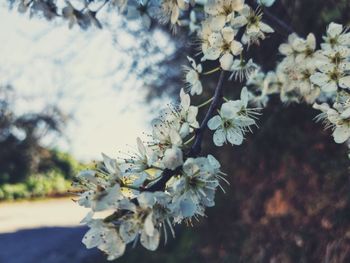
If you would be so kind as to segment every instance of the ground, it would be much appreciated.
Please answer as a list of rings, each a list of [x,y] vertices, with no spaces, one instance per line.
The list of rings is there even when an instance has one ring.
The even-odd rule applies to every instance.
[[[31,202],[7,203],[0,204],[0,263],[98,263],[102,257],[100,253],[96,250],[87,250],[81,242],[82,237],[86,231],[85,227],[79,225],[79,221],[86,215],[86,210],[77,206],[71,199],[59,199]]]

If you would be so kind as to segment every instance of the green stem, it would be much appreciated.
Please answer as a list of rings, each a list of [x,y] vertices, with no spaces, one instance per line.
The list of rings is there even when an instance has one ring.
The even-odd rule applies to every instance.
[[[214,98],[213,97],[208,100],[197,106],[199,108],[201,108],[209,104]]]
[[[195,139],[195,135],[193,136],[188,140],[184,143],[184,145],[188,145],[190,143]]]
[[[222,68],[218,67],[216,68],[215,68],[209,71],[202,73],[204,75],[208,75],[216,72],[220,70]]]

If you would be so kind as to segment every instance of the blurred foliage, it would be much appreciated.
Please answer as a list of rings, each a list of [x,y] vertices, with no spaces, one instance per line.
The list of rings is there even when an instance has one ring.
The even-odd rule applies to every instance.
[[[71,184],[75,175],[80,171],[89,168],[93,165],[93,163],[87,164],[78,162],[72,155],[55,150],[47,150],[48,155],[44,156],[41,156],[36,173],[28,174],[25,179],[17,183],[0,183],[0,200],[7,200],[28,199],[44,197],[50,197],[65,196],[70,194],[69,190],[71,190]]]
[[[52,197],[58,196],[67,195],[69,189],[71,185],[71,181],[66,179],[64,174],[52,171],[46,174],[34,174],[29,177],[24,181],[20,183],[12,184],[6,184],[0,185],[0,200],[10,200],[25,199],[43,197],[51,196]]]
[[[64,128],[68,119],[58,108],[50,106],[45,108],[43,112],[34,112],[21,114],[15,110],[16,102],[18,95],[11,86],[0,86],[0,200],[10,200],[41,197],[47,196],[66,195],[70,185],[71,179],[81,170],[86,168],[86,165],[79,162],[71,155],[41,145],[41,139],[49,134],[53,134],[57,138],[63,135]]]
[[[5,183],[15,183],[25,180],[30,174],[43,172],[47,171],[49,165],[55,165],[65,173],[67,178],[72,175],[74,165],[69,158],[55,151],[47,149],[40,144],[42,138],[50,133],[56,136],[61,136],[68,118],[56,107],[49,106],[44,111],[20,114],[14,110],[17,95],[11,86],[0,86],[0,184]]]

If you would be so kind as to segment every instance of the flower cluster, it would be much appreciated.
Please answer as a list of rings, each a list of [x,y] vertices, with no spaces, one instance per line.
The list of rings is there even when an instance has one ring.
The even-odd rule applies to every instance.
[[[76,187],[80,188],[81,192],[77,203],[92,210],[83,221],[91,229],[84,235],[83,242],[87,248],[97,247],[108,255],[108,259],[112,260],[123,255],[127,244],[139,241],[147,249],[156,250],[160,241],[160,233],[164,232],[166,242],[168,228],[174,237],[173,224],[189,221],[194,217],[203,216],[206,208],[214,205],[215,192],[221,181],[225,180],[221,171],[219,162],[212,156],[191,158],[182,163],[182,152],[178,147],[175,151],[171,142],[163,143],[145,147],[138,138],[138,152],[130,158],[119,162],[103,154],[103,162],[98,169],[81,172],[77,177]],[[160,175],[171,172],[167,167],[174,169],[171,179],[159,189],[151,190],[163,179]],[[102,219],[93,217],[101,211],[110,211],[109,215]],[[158,138],[154,139],[159,143]]]
[[[221,146],[227,142],[233,145],[241,145],[245,135],[256,123],[259,108],[252,108],[248,106],[251,96],[246,87],[241,90],[240,99],[232,100],[223,97],[223,81],[234,78],[242,80],[254,73],[259,68],[252,60],[244,58],[244,48],[265,38],[265,34],[273,32],[272,28],[261,21],[262,15],[259,10],[255,11],[242,0],[210,0],[199,6],[202,11],[202,18],[197,20],[198,10],[191,10],[189,28],[195,30],[201,43],[201,61],[212,60],[221,64],[219,68],[203,73],[203,64],[198,64],[195,59],[188,57],[191,67],[185,66],[185,88],[180,90],[180,102],[176,105],[168,105],[152,123],[152,132],[145,143],[137,138],[137,151],[116,159],[103,155],[103,162],[93,170],[83,171],[78,175],[74,184],[78,191],[77,203],[92,210],[81,222],[91,227],[82,240],[87,248],[97,247],[108,255],[108,259],[112,260],[122,256],[129,242],[135,245],[139,241],[146,249],[155,250],[159,245],[162,232],[166,243],[169,231],[174,236],[173,225],[184,222],[191,223],[192,219],[204,216],[206,208],[214,206],[215,193],[219,187],[223,190],[222,182],[228,183],[220,169],[220,164],[212,155],[200,156],[201,141],[204,130],[208,128],[214,131],[213,139],[215,146]],[[164,0],[156,3],[151,1],[142,4],[142,10],[130,0],[117,2],[129,18],[137,18],[137,12],[142,11],[140,15],[146,26],[151,23],[146,16],[153,15],[146,10],[157,5],[162,15],[161,21],[169,21],[174,25],[181,25],[181,12],[188,9],[191,3],[181,0]],[[204,88],[200,80],[200,75],[216,72],[221,71],[219,80],[213,96],[198,106],[191,105],[191,96],[202,94]],[[201,122],[197,120],[198,111],[211,103]],[[101,212],[109,216],[101,218]],[[232,76],[225,76],[228,70]]]
[[[203,6],[204,14],[199,15],[192,10],[190,16],[189,27],[192,32],[196,32],[197,36],[200,41],[201,61],[219,61],[221,70],[232,72],[230,78],[242,81],[260,68],[254,63],[252,59],[244,59],[245,47],[248,48],[252,44],[259,44],[259,41],[266,38],[266,34],[274,32],[272,28],[262,21],[262,12],[258,9],[255,11],[242,0],[209,0]],[[194,59],[188,58],[192,66],[186,68],[187,73],[186,78],[188,89],[193,96],[195,94],[200,95],[202,92],[202,85],[199,77],[203,70],[201,64],[197,65]],[[204,17],[200,23],[198,17]]]
[[[259,11],[254,11],[249,5],[244,4],[244,0],[222,0],[224,1],[211,0],[205,5],[204,9],[206,14],[206,18],[202,23],[201,29],[199,30],[199,34],[202,44],[201,48],[203,53],[202,61],[209,60],[215,60],[219,59],[221,68],[228,71],[234,71],[242,58],[236,60],[235,57],[240,56],[243,51],[243,45],[249,45],[253,43],[258,43],[260,39],[265,39],[265,34],[274,32],[272,28],[266,24],[262,22],[262,13]],[[240,40],[238,37],[240,31],[243,31]]]
[[[256,109],[248,108],[248,91],[246,87],[244,87],[241,92],[241,96],[240,100],[231,101],[230,100],[222,104],[219,114],[215,116],[209,120],[208,125],[209,129],[215,130],[213,139],[216,146],[221,146],[228,141],[230,143],[233,145],[241,145],[243,141],[244,135],[246,131],[250,131],[250,125],[257,125],[254,119],[258,113]]]
[[[343,94],[343,98],[337,102],[334,103],[331,108],[327,103],[318,104],[316,103],[312,106],[316,109],[320,110],[322,113],[317,116],[317,120],[323,120],[325,123],[327,128],[332,128],[333,132],[334,141],[337,143],[343,143],[347,141],[350,137],[350,98],[349,94]]]
[[[259,105],[266,105],[268,99],[268,95],[279,93],[283,102],[305,102],[309,104],[314,104],[314,108],[323,112],[315,119],[324,121],[327,128],[332,128],[333,132],[333,136],[336,143],[344,143],[350,138],[349,113],[350,67],[350,33],[341,24],[331,23],[328,27],[320,49],[316,49],[316,37],[311,32],[305,40],[293,33],[288,37],[288,42],[279,46],[279,52],[286,57],[277,65],[276,70],[265,74],[259,71],[251,75],[247,83],[251,90],[251,94],[254,98],[253,101]]]

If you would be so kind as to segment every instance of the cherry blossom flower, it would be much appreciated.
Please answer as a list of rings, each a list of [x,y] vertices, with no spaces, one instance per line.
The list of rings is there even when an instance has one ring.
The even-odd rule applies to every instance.
[[[249,126],[255,124],[255,120],[251,116],[254,111],[247,108],[248,100],[248,93],[247,88],[243,88],[241,94],[241,100],[229,101],[223,104],[220,111],[218,115],[215,116],[209,120],[208,125],[209,129],[215,130],[213,138],[214,144],[217,146],[221,146],[228,141],[230,143],[233,145],[241,145],[243,141],[244,134]]]
[[[191,65],[191,67],[185,67],[186,75],[186,81],[187,85],[186,90],[190,90],[189,91],[192,96],[196,94],[199,95],[201,95],[203,90],[203,87],[198,75],[202,73],[202,65],[200,64],[197,65],[194,59],[189,57],[187,57]]]

